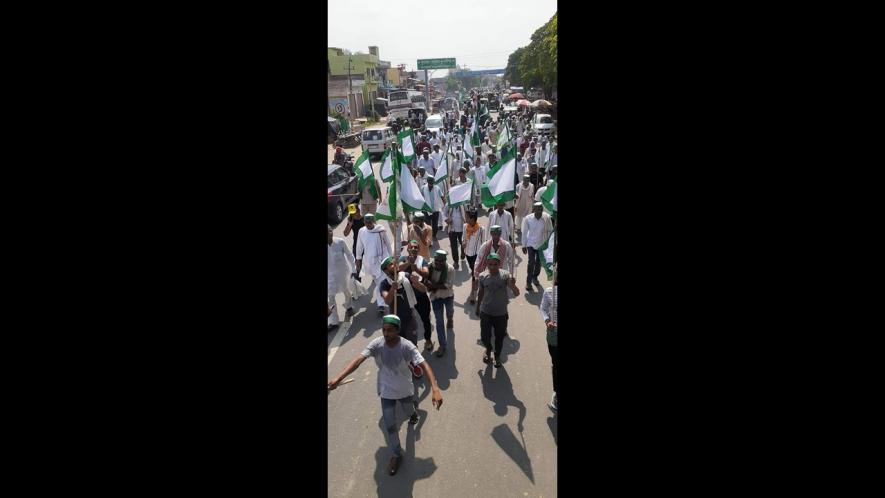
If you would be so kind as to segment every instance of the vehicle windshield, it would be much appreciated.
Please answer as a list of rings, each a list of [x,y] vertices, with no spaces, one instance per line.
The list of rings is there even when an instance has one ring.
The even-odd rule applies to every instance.
[[[409,99],[414,103],[422,103],[426,102],[424,97],[422,96],[413,96]]]
[[[366,130],[363,132],[362,141],[378,141],[383,140],[383,130]]]
[[[401,101],[407,101],[409,100],[407,91],[401,91],[397,92],[390,92],[389,97],[390,102]]]
[[[430,118],[426,120],[424,124],[426,128],[441,128],[442,126],[442,122],[441,118]]]
[[[539,122],[543,124],[551,124],[554,122],[553,121],[552,117],[548,116],[541,116]]]

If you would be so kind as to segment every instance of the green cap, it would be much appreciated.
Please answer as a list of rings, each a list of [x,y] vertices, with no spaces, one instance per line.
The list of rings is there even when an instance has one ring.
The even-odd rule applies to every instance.
[[[443,250],[440,249],[440,250],[435,251],[434,256],[436,258],[441,258],[445,259],[447,256],[447,252]]]
[[[488,255],[487,260],[495,260],[500,262],[500,258],[498,254],[494,253],[492,253]]]
[[[397,315],[391,314],[389,315],[385,315],[383,318],[383,323],[387,324],[391,324],[396,326],[399,327],[401,322],[400,319]]]
[[[418,245],[419,244],[418,241],[413,239],[414,240],[410,240],[409,243],[412,244]]]
[[[490,232],[493,233],[501,233],[502,231],[502,227],[499,225],[494,225],[490,227]]]
[[[392,256],[388,256],[388,257],[384,259],[380,265],[380,267],[383,271],[389,263],[393,261],[393,260]]]

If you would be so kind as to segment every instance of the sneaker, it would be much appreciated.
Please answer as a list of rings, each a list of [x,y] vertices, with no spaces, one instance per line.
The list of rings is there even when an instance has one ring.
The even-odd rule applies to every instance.
[[[409,368],[410,368],[415,378],[421,378],[423,375],[423,370],[419,367],[410,362],[409,364]]]
[[[409,419],[409,423],[410,425],[414,425],[418,423],[419,419],[417,412],[418,411],[414,412],[413,413]]]
[[[425,341],[425,350],[428,351],[432,351],[433,347],[434,346],[432,341]]]
[[[349,318],[353,317],[355,313],[352,307],[351,308],[347,308],[345,315],[345,318]]]
[[[535,291],[534,290],[532,287],[532,283],[531,281],[527,281],[525,287],[526,287],[526,291],[531,292]]]
[[[444,356],[446,349],[445,347],[441,347],[434,353],[437,358]]]
[[[553,393],[551,400],[548,404],[548,408],[549,407],[554,410],[558,411],[558,409],[557,398],[556,393]]]

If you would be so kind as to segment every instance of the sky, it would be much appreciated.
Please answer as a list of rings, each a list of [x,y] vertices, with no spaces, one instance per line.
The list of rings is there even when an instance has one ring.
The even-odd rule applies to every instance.
[[[505,68],[510,53],[530,43],[532,33],[550,20],[557,10],[557,0],[449,0],[425,2],[402,0],[328,0],[328,46],[364,53],[368,53],[368,46],[378,46],[381,60],[390,61],[393,66],[404,63],[409,71],[417,70],[417,59],[454,57],[458,65],[477,70]],[[434,78],[446,76],[447,70],[437,70],[429,75]]]

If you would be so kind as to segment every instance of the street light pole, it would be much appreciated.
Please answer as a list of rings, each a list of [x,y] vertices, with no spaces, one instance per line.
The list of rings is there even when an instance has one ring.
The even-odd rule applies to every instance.
[[[350,103],[350,100],[353,94],[352,89],[351,71],[352,69],[352,56],[349,56],[348,63],[348,83],[349,87],[348,102],[348,123],[350,128],[352,129],[352,111]],[[354,103],[355,105],[355,98]]]

